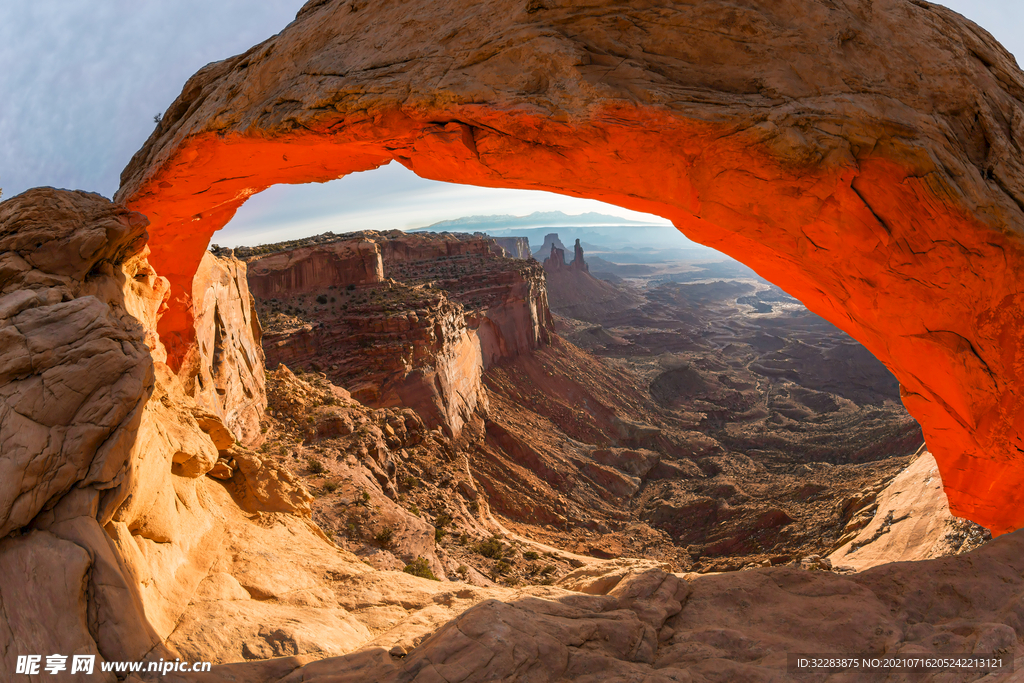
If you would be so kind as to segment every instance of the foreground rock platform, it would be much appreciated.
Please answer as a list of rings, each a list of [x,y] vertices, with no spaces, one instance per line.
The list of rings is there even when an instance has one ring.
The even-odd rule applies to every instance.
[[[314,661],[296,657],[215,667],[211,673],[182,678],[170,675],[163,680],[204,683],[324,683],[422,681],[580,681],[709,682],[826,680],[825,674],[800,675],[787,672],[787,652],[925,656],[943,652],[975,653],[1012,658],[1018,671],[1024,660],[1018,653],[1018,637],[1024,630],[1023,532],[1002,537],[972,553],[958,557],[885,565],[850,577],[791,568],[758,569],[686,580],[655,568],[626,571],[609,566],[564,579],[581,593],[566,593],[552,588],[548,593],[482,601],[430,635],[409,653],[370,648],[346,656]],[[834,675],[827,680],[858,681],[947,681],[1008,680],[1005,674],[890,674],[854,672]]]

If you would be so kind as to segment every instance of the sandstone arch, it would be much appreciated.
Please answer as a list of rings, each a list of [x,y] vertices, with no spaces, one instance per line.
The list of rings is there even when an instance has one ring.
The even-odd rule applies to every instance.
[[[151,218],[152,264],[171,281],[173,296],[159,323],[172,363],[192,342],[189,283],[210,238],[248,197],[275,183],[323,181],[397,160],[427,178],[482,185],[542,189],[598,199],[669,218],[690,237],[738,257],[862,342],[900,378],[907,407],[918,418],[940,466],[952,510],[1002,533],[1024,525],[1024,416],[1023,293],[1017,274],[1024,263],[1024,78],[1012,57],[982,30],[949,10],[920,0],[742,0],[735,1],[509,0],[445,4],[429,0],[311,0],[285,30],[242,55],[206,67],[192,78],[124,173],[117,199]]]

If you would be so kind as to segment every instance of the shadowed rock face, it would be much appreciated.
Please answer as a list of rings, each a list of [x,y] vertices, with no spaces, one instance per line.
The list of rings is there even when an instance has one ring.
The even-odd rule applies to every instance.
[[[161,283],[143,265],[147,221],[143,216],[113,205],[98,195],[41,188],[24,193],[0,205],[0,465],[0,537],[28,524],[44,507],[52,505],[76,484],[104,490],[114,488],[125,478],[132,444],[130,434],[137,430],[154,383],[153,364],[144,329],[132,312],[145,316],[145,305],[131,306],[125,292],[147,281],[155,285],[157,307]]]
[[[737,257],[858,339],[900,378],[905,403],[921,424],[941,469],[952,511],[1002,532],[1024,525],[1024,506],[1018,504],[1024,470],[1018,443],[1024,424],[1021,332],[1024,199],[1024,79],[1011,56],[984,31],[947,9],[919,0],[755,0],[659,4],[601,0],[590,2],[500,0],[440,7],[433,1],[357,3],[310,1],[284,31],[241,55],[207,66],[190,79],[147,143],[126,168],[117,199],[150,217],[154,265],[171,280],[172,296],[159,328],[174,365],[193,336],[188,286],[209,238],[249,196],[275,183],[321,181],[397,160],[427,178],[483,185],[543,189],[602,200],[667,217],[690,237]]]

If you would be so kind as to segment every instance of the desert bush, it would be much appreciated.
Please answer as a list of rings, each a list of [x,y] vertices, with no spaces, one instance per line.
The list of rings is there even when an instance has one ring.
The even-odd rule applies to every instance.
[[[429,563],[426,558],[419,556],[415,560],[404,567],[403,571],[412,575],[431,580],[438,581],[440,580],[432,573]]]
[[[436,518],[434,523],[435,527],[435,543],[440,542],[448,533],[447,528],[453,521],[452,517],[446,513],[441,513]]]
[[[338,490],[340,485],[336,482],[326,482],[323,486],[323,490],[327,493],[333,493]]]
[[[500,560],[505,556],[506,548],[498,536],[495,535],[488,539],[477,544],[474,549],[477,553],[490,559]]]
[[[312,474],[317,475],[325,473],[327,470],[323,463],[319,460],[315,458],[309,458],[307,461],[307,467]]]
[[[539,559],[540,555],[538,552],[532,551],[527,551],[523,553],[523,558],[527,560],[533,561]]]
[[[387,549],[392,546],[394,533],[394,527],[388,526],[380,530],[374,537],[374,541],[383,548]]]

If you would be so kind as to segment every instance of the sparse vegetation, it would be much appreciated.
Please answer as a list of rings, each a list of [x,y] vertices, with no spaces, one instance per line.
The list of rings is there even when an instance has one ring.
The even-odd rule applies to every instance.
[[[418,556],[415,560],[405,566],[403,571],[412,575],[431,580],[440,581],[432,571],[429,564],[428,560],[422,556]]]
[[[436,518],[434,523],[435,527],[435,543],[440,542],[448,532],[447,528],[453,521],[452,517],[446,513],[441,513]]]
[[[395,529],[391,526],[387,526],[382,529],[374,536],[374,540],[381,548],[388,549],[392,547],[393,540]]]
[[[323,463],[318,459],[310,457],[307,461],[307,467],[312,475],[317,475],[324,474],[327,470]]]
[[[502,543],[500,538],[495,535],[488,539],[479,543],[474,547],[474,551],[483,556],[490,559],[500,560],[504,557],[507,550],[506,546]]]
[[[333,493],[338,490],[340,485],[336,482],[327,482],[323,485],[323,489],[327,494]]]
[[[522,553],[525,560],[534,561],[540,558],[540,554],[535,551],[527,551]]]

